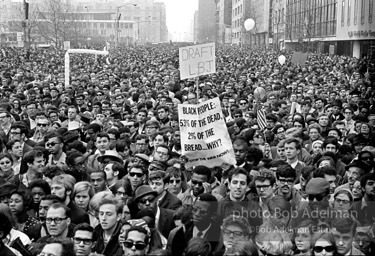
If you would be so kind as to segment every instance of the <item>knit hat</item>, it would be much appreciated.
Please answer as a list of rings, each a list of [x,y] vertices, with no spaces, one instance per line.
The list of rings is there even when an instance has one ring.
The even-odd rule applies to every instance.
[[[156,198],[158,195],[158,193],[152,189],[149,185],[143,185],[139,187],[138,187],[135,192],[135,196],[134,201],[137,202],[138,202],[138,200],[147,195],[154,195]]]

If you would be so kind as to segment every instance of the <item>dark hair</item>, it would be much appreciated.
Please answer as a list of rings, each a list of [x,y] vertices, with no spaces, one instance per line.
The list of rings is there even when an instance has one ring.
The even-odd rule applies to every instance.
[[[67,238],[52,238],[50,239],[49,239],[47,244],[52,244],[54,243],[61,244],[62,248],[62,251],[61,256],[74,256],[76,255],[74,251],[74,246],[71,239]]]
[[[54,138],[58,138],[61,144],[62,142],[63,144],[63,137],[61,136],[62,135],[54,131],[50,131],[46,133],[44,137],[44,142],[47,142],[49,139]]]
[[[330,162],[333,168],[334,166],[335,168],[335,163],[334,159],[331,158],[333,157],[327,156],[323,156],[319,158],[316,165],[317,165],[318,168],[320,164],[322,161],[326,161],[325,160]]]
[[[40,157],[44,157],[43,153],[41,152],[43,151],[36,150],[32,150],[28,152],[23,156],[23,157],[22,161],[26,164],[31,163],[29,164],[33,164],[35,159],[35,158]]]
[[[26,137],[29,137],[27,136],[28,134],[28,129],[27,125],[23,122],[22,121],[18,121],[18,122],[13,123],[10,128],[10,130],[15,129],[20,129],[20,133],[23,134],[25,134]]]
[[[97,139],[98,138],[103,138],[104,137],[108,139],[109,142],[110,138],[108,134],[109,133],[103,132],[101,132],[97,134],[95,138],[95,142]]]
[[[13,165],[13,160],[12,156],[8,153],[0,153],[0,160],[4,158],[8,158],[11,162]]]
[[[327,136],[322,145],[323,149],[327,147],[326,146],[329,144],[331,144],[335,145],[335,146],[338,151],[339,147],[339,144],[337,138],[333,136]]]
[[[275,184],[276,180],[274,173],[270,170],[266,169],[262,169],[264,170],[260,171],[259,175],[255,176],[254,181],[258,181],[263,182],[266,180],[270,180],[270,184],[271,186]]]
[[[216,198],[216,197],[211,194],[205,193],[203,193],[197,196],[195,201],[201,201],[208,202],[209,204],[209,209],[211,213],[216,213],[217,211],[218,206],[218,202]]]
[[[247,184],[249,184],[251,181],[251,179],[248,173],[244,168],[239,167],[234,169],[229,172],[228,177],[229,182],[231,182],[231,181],[233,177],[233,176],[241,174],[245,175],[246,177]]]
[[[301,150],[302,147],[301,144],[300,140],[296,138],[288,138],[285,140],[285,144],[288,144],[295,143],[295,146],[297,150]]]
[[[84,223],[81,223],[75,226],[73,232],[73,238],[74,236],[75,235],[77,231],[87,231],[93,233],[94,233],[94,228],[87,223],[86,222],[82,222]]]
[[[20,142],[22,144],[19,140],[15,139],[13,140],[11,140],[6,143],[6,149],[8,150],[12,150],[13,147],[16,142]]]
[[[45,200],[46,201],[52,201],[53,205],[55,203],[62,203],[62,199],[59,197],[58,196],[49,194],[50,195],[46,195],[41,198],[41,201]]]
[[[367,181],[370,180],[375,181],[375,173],[368,173],[361,177],[360,181],[362,189],[363,188],[365,188]]]
[[[278,180],[281,177],[291,178],[296,179],[296,172],[289,164],[285,164],[285,165],[278,166],[276,170],[276,176]]]
[[[15,194],[19,195],[22,197],[23,201],[23,211],[25,214],[28,210],[32,209],[34,202],[33,197],[30,191],[29,190],[21,189],[20,188],[16,190],[11,192],[10,195],[11,196]]]
[[[47,181],[46,181],[42,179],[36,179],[29,184],[28,189],[31,191],[33,188],[38,187],[42,189],[46,195],[50,195],[51,193],[51,189]]]
[[[150,241],[150,238],[146,229],[140,226],[131,226],[126,232],[125,236],[125,240],[129,239],[128,238],[128,236],[131,231],[136,231],[140,233],[143,233],[146,237],[144,241],[145,244],[148,245]]]
[[[118,130],[113,128],[106,131],[108,132],[106,133],[110,134],[114,134],[115,135],[115,139],[118,140],[120,138],[120,134]]]
[[[335,218],[332,223],[332,227],[336,229],[338,232],[343,233],[347,233],[351,232],[353,235],[354,237],[356,230],[357,224],[352,218],[346,217],[347,218],[342,217],[344,218]]]
[[[248,148],[247,155],[247,161],[252,162],[253,162],[253,165],[256,166],[259,164],[263,157],[263,151],[256,147],[252,146]]]
[[[196,166],[193,170],[193,173],[200,175],[203,175],[207,177],[207,183],[211,178],[211,171],[208,167],[201,165]]]

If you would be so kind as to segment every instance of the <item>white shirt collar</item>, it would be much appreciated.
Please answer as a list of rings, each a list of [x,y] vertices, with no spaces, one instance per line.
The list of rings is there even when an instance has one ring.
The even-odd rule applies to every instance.
[[[196,226],[194,226],[193,231],[193,237],[197,237],[198,233],[201,232],[202,232],[202,234],[201,238],[204,238],[205,237],[207,232],[211,226],[211,223],[206,229],[201,231],[199,230],[198,229]]]

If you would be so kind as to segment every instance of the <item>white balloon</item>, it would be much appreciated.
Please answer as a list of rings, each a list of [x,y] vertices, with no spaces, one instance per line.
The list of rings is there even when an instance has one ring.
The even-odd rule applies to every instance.
[[[255,21],[252,19],[248,19],[244,22],[244,26],[247,32],[248,31],[249,31],[253,29],[255,25]]]
[[[280,55],[278,58],[278,62],[282,65],[285,63],[286,59],[287,58],[283,55]]]

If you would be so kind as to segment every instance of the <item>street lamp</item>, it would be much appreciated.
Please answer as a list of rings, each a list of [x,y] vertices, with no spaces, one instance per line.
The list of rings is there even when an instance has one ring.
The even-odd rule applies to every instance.
[[[115,39],[115,48],[119,47],[118,46],[118,35],[119,25],[119,21],[121,17],[120,15],[119,17],[119,9],[125,6],[134,5],[132,6],[136,6],[138,5],[133,3],[130,3],[126,4],[119,6],[116,8],[116,12],[115,29],[116,29],[115,34],[116,38]]]

